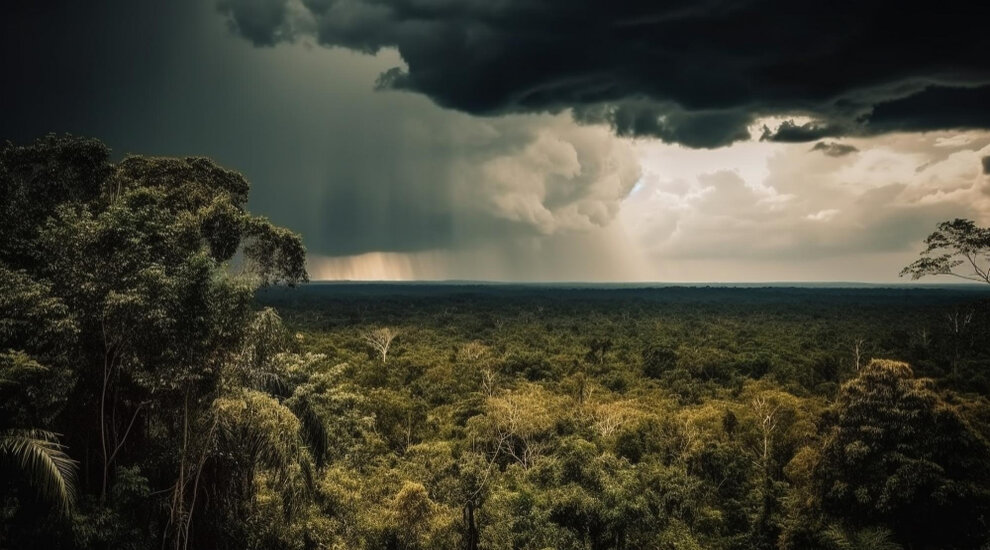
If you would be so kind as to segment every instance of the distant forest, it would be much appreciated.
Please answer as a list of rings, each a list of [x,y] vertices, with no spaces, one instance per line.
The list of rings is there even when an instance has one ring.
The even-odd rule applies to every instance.
[[[203,158],[128,157],[116,163],[99,140],[49,135],[29,145],[0,144],[0,548],[103,549],[768,549],[978,549],[990,543],[990,288],[609,288],[509,285],[306,284],[303,238],[246,211],[249,186],[243,176]],[[914,263],[912,274],[940,273],[957,265],[939,256]],[[973,230],[958,220],[942,229]]]

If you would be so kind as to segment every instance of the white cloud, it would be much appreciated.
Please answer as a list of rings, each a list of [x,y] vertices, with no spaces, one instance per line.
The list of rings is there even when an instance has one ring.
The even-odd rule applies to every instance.
[[[833,218],[841,212],[837,209],[826,209],[820,211],[813,214],[808,214],[806,217],[807,219],[817,221],[827,221]]]
[[[971,217],[985,225],[990,221],[990,177],[982,174],[980,159],[990,153],[990,132],[970,132],[962,136],[950,133],[904,134],[842,141],[859,149],[859,154],[834,157],[809,152],[807,144],[751,142],[713,151],[693,151],[657,143],[637,144],[644,171],[636,191],[623,204],[621,219],[655,264],[659,277],[693,280],[896,280],[899,269],[919,253],[921,240],[940,221],[956,217]]]
[[[536,228],[541,234],[552,234],[559,231],[585,230],[608,225],[617,214],[620,202],[629,192],[639,177],[639,166],[631,147],[627,142],[616,138],[604,127],[578,126],[565,115],[554,117],[545,117],[536,124],[524,117],[522,127],[516,119],[501,119],[489,123],[494,130],[491,141],[498,144],[506,131],[515,133],[515,139],[526,143],[521,149],[502,152],[499,148],[484,151],[489,155],[466,159],[458,163],[456,179],[464,192],[494,216]]]
[[[949,136],[940,136],[935,139],[934,146],[939,147],[962,147],[967,145],[972,142],[976,137],[972,134],[963,133]]]

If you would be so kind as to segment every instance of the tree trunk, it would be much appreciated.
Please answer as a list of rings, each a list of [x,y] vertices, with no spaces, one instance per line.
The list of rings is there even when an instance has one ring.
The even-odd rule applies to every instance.
[[[478,531],[475,519],[475,504],[473,500],[469,500],[464,508],[464,516],[467,532],[465,538],[465,546],[466,550],[478,550],[479,538]]]

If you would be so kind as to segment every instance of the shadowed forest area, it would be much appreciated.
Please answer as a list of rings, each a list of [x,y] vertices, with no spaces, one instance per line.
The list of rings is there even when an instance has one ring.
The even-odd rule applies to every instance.
[[[542,549],[968,549],[985,547],[990,539],[990,290],[984,287],[894,288],[662,288],[547,285],[306,284],[302,238],[246,211],[248,184],[242,176],[203,158],[128,157],[116,162],[97,140],[50,136],[28,145],[3,144],[0,153],[0,548]]]

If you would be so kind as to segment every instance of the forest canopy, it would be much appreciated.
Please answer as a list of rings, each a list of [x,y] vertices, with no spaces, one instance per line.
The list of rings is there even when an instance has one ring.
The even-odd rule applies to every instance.
[[[194,517],[201,542],[211,530],[237,536],[219,522],[238,504],[213,490],[254,487],[254,469],[278,459],[302,461],[301,445],[279,429],[299,422],[279,401],[254,389],[274,377],[272,357],[284,349],[275,314],[254,307],[253,292],[260,285],[306,281],[304,249],[299,236],[245,211],[249,183],[240,175],[203,158],[128,157],[114,164],[108,148],[97,140],[50,135],[26,146],[4,144],[0,150],[0,320],[0,381],[4,466],[16,473],[5,477],[3,536],[8,547],[21,547],[31,540],[48,541],[41,546],[148,547],[152,539],[187,547]],[[238,455],[237,468],[225,463],[227,437],[237,428],[286,447],[276,452],[263,444],[245,464]],[[48,529],[47,508],[62,516],[61,529]],[[229,414],[246,407],[258,414]]]
[[[248,181],[206,158],[127,157],[115,162],[106,146],[94,139],[50,135],[29,144],[0,146],[0,548],[463,549],[717,549],[978,548],[990,542],[990,351],[988,294],[970,289],[594,289],[539,287],[304,285],[305,249],[299,236],[247,211]]]

